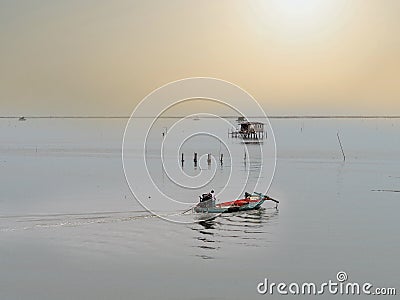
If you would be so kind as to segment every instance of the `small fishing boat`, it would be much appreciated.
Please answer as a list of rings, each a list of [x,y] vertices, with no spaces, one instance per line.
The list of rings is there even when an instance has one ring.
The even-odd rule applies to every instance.
[[[260,209],[261,205],[266,201],[272,201],[278,204],[280,202],[266,195],[260,193],[256,193],[250,194],[246,192],[245,194],[245,198],[221,203],[215,205],[215,198],[210,194],[204,194],[200,197],[200,201],[193,209],[194,212],[199,213],[228,213],[240,211],[256,210]]]

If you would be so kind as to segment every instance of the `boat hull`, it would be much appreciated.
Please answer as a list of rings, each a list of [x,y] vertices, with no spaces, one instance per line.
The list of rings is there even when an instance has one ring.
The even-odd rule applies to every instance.
[[[262,200],[254,201],[253,199],[250,203],[250,201],[247,201],[247,202],[240,205],[235,205],[235,201],[231,202],[228,202],[220,204],[214,207],[200,207],[198,206],[194,208],[194,212],[199,213],[219,213],[217,214],[225,213],[229,213],[241,211],[256,210],[258,210],[261,206],[265,200],[264,199]],[[222,205],[228,203],[232,203],[232,205],[228,205],[224,206],[225,205]]]

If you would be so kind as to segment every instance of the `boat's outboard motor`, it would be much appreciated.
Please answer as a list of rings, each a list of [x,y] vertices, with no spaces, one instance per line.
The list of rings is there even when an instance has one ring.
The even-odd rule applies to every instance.
[[[214,191],[211,191],[211,193],[206,193],[201,195],[203,196],[199,196],[200,200],[200,203],[197,205],[200,207],[214,207],[215,205],[215,200],[213,195]]]
[[[202,202],[212,199],[212,195],[209,193],[205,193],[204,195],[203,193],[201,197],[200,195],[200,202]]]

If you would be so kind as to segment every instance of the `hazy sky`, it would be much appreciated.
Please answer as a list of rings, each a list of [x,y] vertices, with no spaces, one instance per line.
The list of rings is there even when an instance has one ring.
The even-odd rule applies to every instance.
[[[33,115],[71,115],[129,115],[137,102],[154,89],[170,81],[193,76],[210,76],[230,81],[244,88],[260,101],[268,114],[400,114],[400,1],[378,0],[324,0],[197,1],[123,1],[81,0],[58,1],[52,0],[30,1],[0,0],[0,114]]]

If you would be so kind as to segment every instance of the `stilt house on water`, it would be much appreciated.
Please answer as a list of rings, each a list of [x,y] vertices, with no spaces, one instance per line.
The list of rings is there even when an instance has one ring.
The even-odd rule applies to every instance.
[[[238,123],[238,128],[230,133],[232,137],[240,137],[244,139],[263,139],[264,137],[264,123],[258,122],[251,122],[246,119],[243,117],[239,117],[237,121]]]

